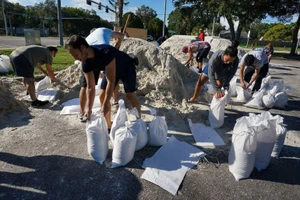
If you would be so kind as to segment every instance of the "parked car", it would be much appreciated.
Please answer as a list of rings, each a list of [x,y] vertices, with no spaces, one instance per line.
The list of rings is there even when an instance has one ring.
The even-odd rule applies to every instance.
[[[147,41],[149,42],[154,40],[153,36],[151,35],[147,35]]]

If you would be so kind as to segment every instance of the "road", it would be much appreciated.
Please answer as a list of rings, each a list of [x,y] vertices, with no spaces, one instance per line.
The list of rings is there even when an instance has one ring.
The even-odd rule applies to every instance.
[[[25,37],[6,36],[0,36],[0,49],[13,49],[20,46],[24,46],[25,44]],[[59,38],[57,37],[41,37],[41,44],[47,46],[59,46]],[[63,39],[65,40],[64,41],[68,38],[67,37]]]

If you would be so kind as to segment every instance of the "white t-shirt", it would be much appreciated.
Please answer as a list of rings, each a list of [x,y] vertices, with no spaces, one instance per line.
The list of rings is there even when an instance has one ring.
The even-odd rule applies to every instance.
[[[263,65],[269,63],[268,58],[264,52],[260,51],[252,50],[254,51],[251,51],[245,54],[242,58],[240,63],[241,65],[245,65],[245,57],[248,55],[252,55],[255,57],[254,64],[253,62],[252,66],[246,66],[249,67],[255,68],[259,69],[263,67]]]
[[[110,44],[110,40],[113,33],[113,30],[106,28],[98,28],[92,32],[86,39],[86,40],[89,45],[93,45]]]

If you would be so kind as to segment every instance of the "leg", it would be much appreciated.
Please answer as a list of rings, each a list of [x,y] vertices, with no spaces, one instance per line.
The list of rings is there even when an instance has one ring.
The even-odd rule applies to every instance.
[[[119,85],[119,81],[115,87],[113,94],[114,102],[114,104],[117,104],[118,100]]]
[[[111,120],[111,110],[107,113],[108,114],[104,116],[106,120],[108,129],[110,129],[112,125]],[[103,105],[104,100],[105,96],[106,90],[102,89],[100,90],[100,94],[99,96],[101,105]]]
[[[194,91],[193,97],[189,99],[189,103],[190,101],[191,103],[195,101],[199,94],[204,84],[208,81],[208,77],[202,74],[199,78],[196,84]]]
[[[129,102],[133,109],[135,106],[135,109],[136,107],[139,113],[139,117],[141,117],[141,108],[139,103],[135,92],[131,92],[133,93],[126,93],[126,98],[127,98]]]
[[[254,91],[258,91],[260,89],[261,85],[262,79],[265,78],[268,73],[269,68],[269,64],[265,64],[261,69],[255,82],[254,86],[252,90],[254,93]]]
[[[24,77],[24,82],[26,89],[28,92],[32,100],[32,101],[36,101],[37,100],[35,92],[34,78],[28,78]]]

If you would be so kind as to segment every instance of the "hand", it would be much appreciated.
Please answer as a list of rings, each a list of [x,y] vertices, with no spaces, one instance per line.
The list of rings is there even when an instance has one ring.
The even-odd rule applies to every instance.
[[[243,89],[247,89],[246,86],[246,85],[242,80],[241,85]]]
[[[249,88],[251,86],[252,85],[248,83],[247,85],[246,83],[246,88],[245,89]]]
[[[56,82],[58,80],[54,77],[52,78],[51,79],[52,82]]]
[[[215,92],[215,95],[217,99],[221,98],[225,95],[224,94],[222,91],[219,91]]]
[[[111,111],[111,106],[109,101],[105,103],[104,103],[102,107],[101,106],[101,111],[104,117],[105,116],[109,113],[110,109]]]

